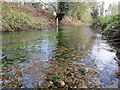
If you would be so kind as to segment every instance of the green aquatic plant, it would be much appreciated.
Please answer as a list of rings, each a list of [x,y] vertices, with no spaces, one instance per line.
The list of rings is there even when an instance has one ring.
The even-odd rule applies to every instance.
[[[9,57],[5,56],[1,59],[2,61],[2,65],[12,64],[13,60],[14,59],[7,58]]]
[[[28,59],[28,58],[25,53],[14,54],[12,53],[13,54],[3,55],[3,58],[0,60],[2,60],[2,64],[5,65],[9,64],[13,64],[14,61],[17,60],[21,62],[23,62]]]

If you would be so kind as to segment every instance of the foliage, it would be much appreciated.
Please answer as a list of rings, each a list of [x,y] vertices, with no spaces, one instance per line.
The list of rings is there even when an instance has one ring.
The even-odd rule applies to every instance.
[[[101,17],[100,19],[102,24],[103,23],[107,23],[114,22],[116,20],[120,19],[120,15],[119,14],[117,15],[113,15],[109,17]]]
[[[75,18],[80,20],[82,15],[86,10],[86,5],[84,3],[80,2],[71,2],[72,7],[71,8],[69,12],[69,15]]]
[[[58,5],[58,20],[61,21],[65,15],[67,15],[69,10],[71,7],[71,6],[70,2],[59,2]]]
[[[94,9],[92,13],[91,14],[93,18],[96,18],[98,15],[98,9]]]
[[[28,3],[30,4],[35,8],[42,8],[43,5],[40,3]]]
[[[109,17],[105,17],[100,19],[100,22],[102,26],[103,28],[104,26],[103,30],[104,28],[104,32],[108,32],[110,29],[111,28],[117,26],[118,26],[119,22],[120,23],[119,19],[120,21],[120,15],[113,15]]]
[[[96,24],[96,21],[93,25],[94,28],[94,25],[96,29],[97,28],[102,29],[103,33],[107,35],[110,34],[111,36],[113,34],[113,38],[115,35],[112,33],[111,34],[108,32],[110,32],[119,33],[120,31],[119,27],[120,29],[119,23],[120,25],[120,16],[118,13],[117,15],[113,15],[109,17],[102,17],[104,16],[100,17],[99,16],[99,20]]]
[[[98,18],[99,13],[97,12],[100,11],[101,16],[103,13],[103,7],[104,3],[100,6],[99,7],[100,2],[89,2],[88,5],[88,7],[90,7],[91,12],[90,12],[92,17],[94,18],[92,19],[97,18]],[[100,9],[100,10],[99,11],[99,9]]]
[[[118,4],[114,2],[115,3],[111,4],[111,9],[110,7],[111,11],[111,14],[114,15],[118,14],[119,9],[118,11],[119,8],[118,6],[120,6]]]
[[[91,13],[94,18],[98,16],[98,10],[97,12],[98,8],[96,5],[96,3],[92,2],[84,3],[86,2],[62,2],[58,4],[60,5],[58,6],[59,8],[59,15],[62,17],[58,20],[62,20],[65,15],[72,17],[76,19],[81,20],[86,22],[90,22],[92,18],[91,15]]]
[[[91,22],[92,21],[92,17],[89,12],[85,11],[81,16],[81,21],[87,22]]]

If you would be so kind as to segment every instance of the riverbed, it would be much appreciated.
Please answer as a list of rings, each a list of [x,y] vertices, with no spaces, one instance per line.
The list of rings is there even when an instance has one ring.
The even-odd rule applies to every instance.
[[[108,42],[102,38],[102,35],[94,30],[92,30],[87,26],[82,25],[84,26],[78,27],[60,27],[56,29],[46,30],[29,31],[17,32],[3,33],[2,36],[2,57],[3,62],[1,66],[2,66],[2,71],[1,73],[2,77],[1,81],[3,89],[4,88],[18,87],[23,88],[39,88],[37,87],[44,88],[54,88],[59,87],[59,88],[63,87],[68,88],[95,88],[93,87],[100,88],[118,88],[118,83],[119,79],[117,77],[116,73],[118,72],[118,68],[119,68],[117,63],[115,53],[116,53],[115,49],[111,46],[110,46]]]

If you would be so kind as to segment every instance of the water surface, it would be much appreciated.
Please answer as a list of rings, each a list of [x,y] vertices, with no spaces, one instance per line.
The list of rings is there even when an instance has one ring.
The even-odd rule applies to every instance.
[[[54,82],[55,79],[61,80],[65,82],[65,85],[62,87],[81,88],[93,87],[112,88],[118,88],[118,79],[116,75],[116,73],[118,70],[118,65],[115,59],[116,58],[115,54],[115,50],[107,43],[107,41],[102,39],[102,35],[98,33],[95,32],[88,27],[87,26],[83,26],[81,27],[62,27],[57,30],[55,29],[51,30],[33,31],[16,32],[8,33],[3,33],[2,40],[2,56],[3,60],[2,73],[2,86],[5,87],[24,87],[31,88],[42,87],[46,87],[50,86],[48,85],[50,81]],[[59,87],[59,86],[55,84],[56,85],[52,85],[52,87]]]

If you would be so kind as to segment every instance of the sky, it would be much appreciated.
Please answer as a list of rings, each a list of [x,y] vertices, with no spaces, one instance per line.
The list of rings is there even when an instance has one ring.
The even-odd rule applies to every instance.
[[[105,11],[109,6],[111,4],[117,4],[120,0],[98,0],[96,1],[101,1],[99,2],[104,1],[104,3],[105,1],[104,6]]]

